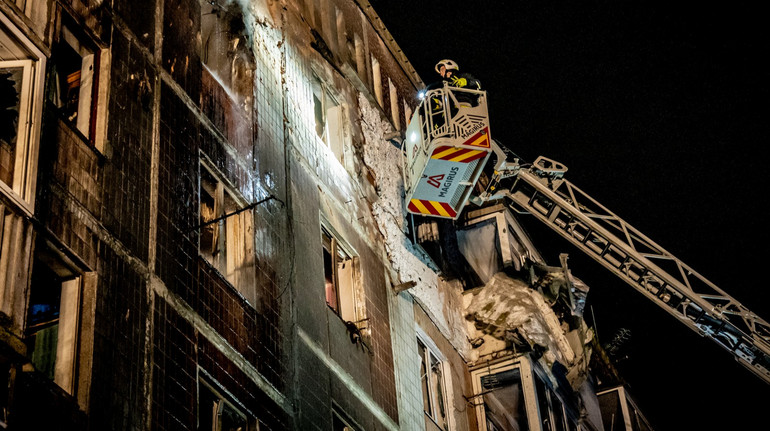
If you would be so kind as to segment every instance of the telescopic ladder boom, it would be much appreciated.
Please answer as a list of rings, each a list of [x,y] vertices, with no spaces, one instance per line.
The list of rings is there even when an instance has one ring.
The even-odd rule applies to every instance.
[[[508,161],[501,148],[493,141],[493,149],[498,155],[498,162],[486,190],[469,199],[477,204],[504,199],[512,207],[533,215],[642,294],[698,333],[709,338],[734,355],[735,359],[766,382],[770,384],[770,325],[742,304],[595,200],[563,177],[566,167],[541,156],[531,165],[521,165],[518,160]]]

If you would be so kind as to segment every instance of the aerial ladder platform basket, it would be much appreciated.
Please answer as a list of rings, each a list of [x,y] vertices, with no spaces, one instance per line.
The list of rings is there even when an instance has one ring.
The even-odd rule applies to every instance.
[[[404,180],[408,212],[415,214],[453,219],[457,219],[466,203],[492,151],[487,104],[486,92],[446,86],[428,91],[412,117],[406,131],[404,144],[402,148],[404,156]]]
[[[699,334],[709,338],[731,353],[736,360],[766,382],[770,384],[770,324],[594,199],[565,179],[566,166],[540,155],[532,164],[522,162],[490,138],[486,92],[444,87],[428,92],[410,121],[402,147],[404,166],[405,204],[409,213],[456,220],[468,201],[480,206],[493,202],[503,202],[514,211],[534,216],[632,287]]]

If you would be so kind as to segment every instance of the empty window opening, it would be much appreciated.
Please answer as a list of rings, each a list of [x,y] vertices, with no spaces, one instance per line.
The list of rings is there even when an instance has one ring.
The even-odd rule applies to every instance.
[[[256,419],[249,420],[249,418],[244,412],[223,396],[209,384],[199,380],[198,430],[203,431],[246,431],[257,430]]]
[[[382,78],[381,74],[380,65],[376,59],[372,57],[373,88],[376,100],[380,107],[384,107],[383,97]]]
[[[408,127],[409,123],[410,123],[413,112],[412,109],[406,101],[404,99],[403,103],[404,111],[404,124]]]
[[[316,134],[322,140],[325,145],[329,147],[339,161],[343,161],[344,149],[343,110],[342,106],[332,94],[327,84],[326,84],[317,77],[314,77],[313,84],[313,102]]]
[[[29,356],[36,370],[53,381],[70,394],[74,393],[78,332],[80,319],[81,287],[81,278],[65,266],[44,253],[38,253],[33,262],[26,327],[26,341]]]
[[[424,414],[443,430],[448,430],[449,426],[448,422],[444,373],[444,364],[430,348],[417,337],[418,350],[421,361],[420,368],[421,382],[423,397]]]
[[[253,215],[251,210],[235,213],[245,206],[217,175],[215,175],[207,168],[207,164],[202,163],[200,182],[200,208],[199,221],[201,225],[199,241],[199,252],[217,270],[252,304],[256,304],[256,300]]]
[[[360,78],[366,86],[367,80],[366,64],[365,59],[364,46],[363,42],[358,34],[355,34],[354,37],[355,61],[357,73]]]
[[[398,95],[397,90],[393,84],[390,78],[388,78],[389,96],[390,99],[391,117],[393,125],[397,131],[401,131],[400,111],[398,101]]]

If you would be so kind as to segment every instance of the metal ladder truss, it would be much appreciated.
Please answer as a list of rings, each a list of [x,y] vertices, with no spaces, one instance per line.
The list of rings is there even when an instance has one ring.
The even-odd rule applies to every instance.
[[[507,197],[520,208],[532,214],[623,280],[698,333],[708,337],[733,354],[737,361],[748,368],[766,382],[770,384],[770,325],[736,300],[585,193],[560,176],[566,169],[554,172],[536,168],[541,162],[539,158],[534,167],[514,170],[515,180],[510,188],[502,188],[492,195],[487,194],[484,200]]]

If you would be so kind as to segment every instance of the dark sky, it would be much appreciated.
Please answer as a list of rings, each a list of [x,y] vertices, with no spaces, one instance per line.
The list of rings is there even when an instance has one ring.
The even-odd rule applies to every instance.
[[[502,1],[461,2],[370,0],[426,84],[438,77],[432,67],[440,58],[454,59],[464,71],[474,74],[489,93],[491,136],[531,163],[540,154],[568,165],[568,179],[759,315],[770,320],[770,287],[768,283],[768,212],[762,209],[767,193],[767,159],[761,152],[770,136],[770,73],[765,65],[770,37],[765,13],[743,3],[607,1],[582,2]],[[688,328],[532,219],[530,231],[538,244],[557,244],[544,249],[551,264],[558,264],[558,252],[569,252],[572,273],[589,284],[600,342],[607,343],[619,327],[631,330],[625,359],[618,364],[634,395],[657,431],[770,429],[770,386],[734,361],[732,355]]]

